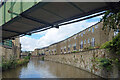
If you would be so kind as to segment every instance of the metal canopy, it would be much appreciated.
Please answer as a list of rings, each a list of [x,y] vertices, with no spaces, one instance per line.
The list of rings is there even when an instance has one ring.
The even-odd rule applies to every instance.
[[[85,3],[81,2],[51,2],[49,3],[39,3],[25,11],[25,12],[22,13],[18,16],[7,22],[6,24],[2,25],[2,37],[3,39],[7,39],[20,35],[27,34],[31,33],[31,32],[36,30],[45,28],[51,26],[51,27],[55,27],[59,25],[61,23],[65,22],[79,18],[93,14],[99,12],[106,10],[111,8],[111,6],[108,6],[112,3],[98,2],[99,3],[92,2],[88,3],[84,2]],[[114,4],[113,2],[112,4]]]

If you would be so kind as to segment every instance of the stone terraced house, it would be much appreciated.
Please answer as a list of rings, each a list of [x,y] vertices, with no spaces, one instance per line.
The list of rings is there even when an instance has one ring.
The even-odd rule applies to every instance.
[[[82,31],[81,31],[76,34],[75,34],[72,36],[66,39],[56,43],[50,45],[50,46],[43,48],[42,48],[38,50],[43,50],[47,48],[48,52],[44,52],[44,54],[49,55],[64,54],[71,53],[75,51],[82,51],[86,48],[93,47],[95,48],[96,46],[96,48],[100,46],[107,41],[111,40],[114,36],[114,31],[112,30],[110,31],[101,29],[103,28],[103,23],[101,22],[97,23],[96,24],[91,26],[87,28]]]

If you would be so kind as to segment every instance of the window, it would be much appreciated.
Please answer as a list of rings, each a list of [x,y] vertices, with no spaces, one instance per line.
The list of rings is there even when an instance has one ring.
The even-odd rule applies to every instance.
[[[76,46],[76,42],[74,45]]]
[[[90,39],[88,39],[88,43],[90,43]]]
[[[70,51],[70,47],[68,47],[68,51]]]
[[[95,45],[95,38],[92,38],[92,41],[91,46],[94,47]]]
[[[94,27],[92,27],[92,34],[94,31]]]
[[[85,35],[85,30],[84,33]]]
[[[61,51],[62,53],[62,48]]]
[[[83,41],[81,41],[81,45],[80,47],[82,50],[83,46]]]
[[[41,52],[44,54],[44,51]]]
[[[70,38],[68,41],[70,42]]]
[[[68,47],[68,51],[70,51],[70,49],[71,45],[69,43]]]
[[[66,41],[63,42],[66,43]]]
[[[90,33],[91,28],[89,28],[88,30]]]
[[[53,51],[56,53],[56,50]]]
[[[66,53],[66,47],[65,45],[64,50]]]
[[[96,25],[95,28],[98,28],[98,25]]]
[[[68,47],[71,47],[71,44],[69,44]]]
[[[84,44],[86,44],[86,40],[84,40]]]
[[[74,50],[76,50],[76,42],[73,47]]]
[[[76,39],[76,36],[73,38]]]
[[[49,53],[50,55],[50,51],[49,49]]]
[[[65,53],[66,52],[66,48],[64,48]]]
[[[83,36],[83,33],[81,33],[81,36]]]

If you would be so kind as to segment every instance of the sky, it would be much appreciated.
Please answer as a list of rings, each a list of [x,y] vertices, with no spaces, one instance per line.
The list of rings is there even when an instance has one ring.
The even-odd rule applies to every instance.
[[[78,22],[62,26],[59,27],[59,29],[55,28],[52,28],[41,32],[35,33],[30,36],[26,35],[27,36],[20,37],[20,41],[22,49],[22,51],[34,51],[34,49],[39,48],[45,47],[57,42],[58,42],[67,38],[87,28],[93,25],[98,22],[99,22],[103,15],[99,16],[93,18]]]

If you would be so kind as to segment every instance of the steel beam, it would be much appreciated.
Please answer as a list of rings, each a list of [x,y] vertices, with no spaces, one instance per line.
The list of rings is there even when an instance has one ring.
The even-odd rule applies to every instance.
[[[21,16],[27,19],[40,23],[47,25],[48,25],[52,26],[53,25],[49,23],[39,19],[35,18],[34,17],[22,14],[21,15]]]
[[[65,25],[70,24],[81,21],[92,18],[98,16],[102,15],[106,12],[104,12],[91,16],[85,17],[85,18],[74,21],[62,24],[61,24],[57,26],[61,26]]]
[[[63,19],[65,18],[51,11],[44,8],[40,8],[47,12],[52,14]]]
[[[20,32],[13,31],[11,30],[3,29],[1,30],[6,31],[15,33],[19,33],[20,35]]]
[[[75,4],[73,2],[69,2],[70,6],[71,5],[80,11],[84,13],[86,12],[80,8]]]

